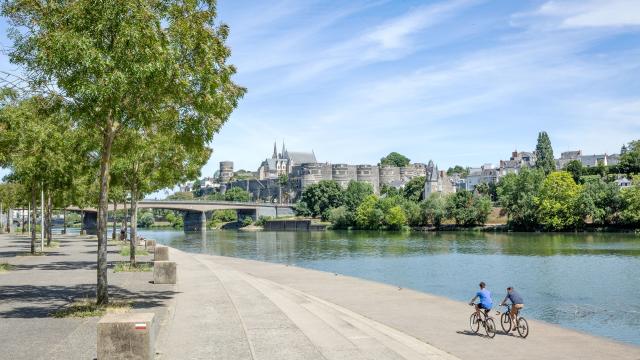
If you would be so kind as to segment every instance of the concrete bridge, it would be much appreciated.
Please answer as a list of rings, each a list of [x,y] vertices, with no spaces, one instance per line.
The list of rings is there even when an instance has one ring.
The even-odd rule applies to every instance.
[[[184,228],[185,232],[206,230],[207,215],[217,210],[236,210],[239,220],[249,217],[255,220],[262,216],[268,216],[274,218],[293,215],[294,213],[292,205],[245,202],[185,200],[142,200],[137,202],[138,209],[157,209],[174,210],[183,212]],[[88,234],[95,233],[97,228],[97,208],[82,208],[71,206],[66,210],[75,211],[84,211],[83,225]],[[114,206],[111,202],[109,205],[109,211],[114,211]],[[124,209],[125,204],[118,204],[117,209]],[[127,203],[127,208],[131,205]]]

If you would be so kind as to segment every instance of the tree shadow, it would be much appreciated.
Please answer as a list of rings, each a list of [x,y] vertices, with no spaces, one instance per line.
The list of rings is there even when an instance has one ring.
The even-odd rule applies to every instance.
[[[95,298],[96,284],[79,284],[71,286],[61,286],[57,285],[45,286],[24,285],[0,286],[0,303],[18,302],[17,306],[5,311],[0,311],[0,318],[45,318],[50,317],[52,313],[67,303],[85,298]],[[162,289],[133,291],[117,286],[110,285],[109,290],[109,299],[131,301],[133,309],[146,309],[164,306],[166,301],[172,298],[177,293],[168,287]],[[40,304],[36,305],[19,306],[23,304]]]
[[[18,264],[13,266],[13,270],[95,270],[97,267],[97,261],[59,261],[57,262],[46,263],[36,264]]]

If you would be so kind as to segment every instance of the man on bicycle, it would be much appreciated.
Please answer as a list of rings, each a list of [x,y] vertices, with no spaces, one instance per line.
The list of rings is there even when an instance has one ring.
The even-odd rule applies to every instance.
[[[512,286],[507,288],[507,294],[503,301],[501,302],[500,306],[506,305],[508,299],[512,304],[509,315],[512,321],[515,321],[516,317],[519,313],[519,312],[524,306],[523,299],[518,292],[516,292]]]
[[[486,289],[486,285],[483,281],[479,283],[480,290],[476,294],[470,301],[469,305],[473,305],[475,300],[478,298],[480,299],[479,303],[475,305],[476,310],[478,313],[481,309],[485,310],[485,316],[492,307],[492,302],[491,295],[490,291]]]

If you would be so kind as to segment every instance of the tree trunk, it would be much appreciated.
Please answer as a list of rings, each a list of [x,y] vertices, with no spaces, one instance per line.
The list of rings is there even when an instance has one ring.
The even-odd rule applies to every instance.
[[[52,236],[52,202],[50,190],[48,190],[47,193],[46,215],[47,221],[46,236],[47,234],[47,246],[49,247],[51,246]]]
[[[26,226],[25,228],[26,222],[24,208],[22,208],[21,213],[22,217],[21,232],[21,233],[25,233],[26,231]]]
[[[11,232],[11,227],[12,223],[11,214],[12,210],[11,207],[8,207],[7,212],[7,217],[6,232],[9,233]]]
[[[36,190],[35,186],[32,185],[31,190],[31,227],[30,225],[31,231],[31,254],[35,254],[36,234],[36,211],[37,207],[36,200]]]
[[[66,234],[67,232],[66,215],[66,208],[64,208],[63,211],[63,234]]]
[[[121,231],[121,241],[126,241],[127,237],[127,208],[126,197],[125,195],[125,199],[123,207],[124,207],[124,214],[122,222]]]
[[[81,235],[84,235],[85,228],[84,223],[84,218],[85,214],[84,210],[81,210],[81,227],[80,229]]]
[[[131,192],[131,223],[130,227],[131,231],[130,236],[130,267],[136,267],[136,261],[135,254],[137,234],[136,235],[137,229],[137,189],[134,183]]]
[[[105,305],[109,303],[108,292],[107,265],[107,229],[108,191],[110,168],[110,159],[112,146],[115,134],[112,125],[110,117],[109,116],[103,136],[100,171],[100,189],[97,222],[98,247],[97,254],[97,286],[96,301],[98,305]]]
[[[117,205],[117,201],[114,201],[113,204],[114,204],[113,217],[112,222],[113,220],[112,236],[112,240],[116,240],[116,227],[117,223],[116,219]]]

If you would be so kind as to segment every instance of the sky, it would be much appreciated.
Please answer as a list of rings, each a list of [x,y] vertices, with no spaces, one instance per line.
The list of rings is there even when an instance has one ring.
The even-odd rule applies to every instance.
[[[275,140],[280,150],[283,140],[290,151],[314,151],[320,162],[374,164],[391,151],[398,151],[417,163],[432,160],[443,169],[453,165],[476,166],[508,158],[513,150],[533,151],[539,131],[548,131],[557,157],[565,150],[581,149],[586,154],[619,152],[621,145],[640,137],[640,0],[557,0],[553,1],[513,0],[388,1],[334,0],[218,0],[218,19],[230,26],[231,62],[238,70],[235,81],[249,90],[211,145],[215,152],[203,170],[203,176],[212,176],[220,160],[234,160],[236,169],[257,170],[262,160],[271,155]],[[3,54],[0,58],[0,70],[16,71]],[[0,44],[10,47],[3,21]]]

